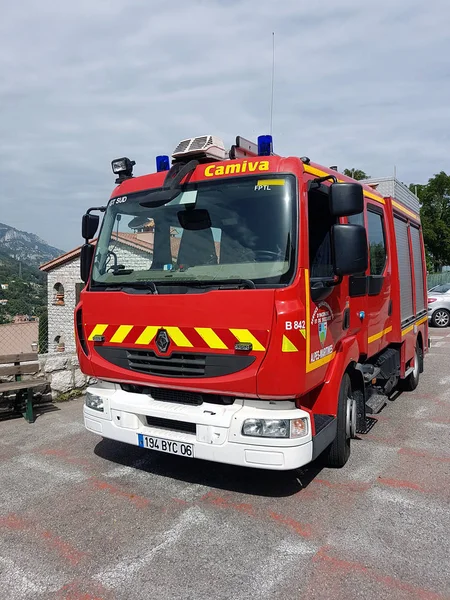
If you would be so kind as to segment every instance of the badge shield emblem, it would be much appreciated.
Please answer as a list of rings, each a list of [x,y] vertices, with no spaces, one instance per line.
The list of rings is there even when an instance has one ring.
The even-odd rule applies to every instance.
[[[169,348],[170,344],[170,339],[166,330],[162,329],[160,329],[156,337],[155,343],[160,353],[163,354],[167,352]]]
[[[323,347],[325,343],[327,334],[327,322],[325,321],[323,322],[318,324],[318,327],[319,339],[322,346]]]

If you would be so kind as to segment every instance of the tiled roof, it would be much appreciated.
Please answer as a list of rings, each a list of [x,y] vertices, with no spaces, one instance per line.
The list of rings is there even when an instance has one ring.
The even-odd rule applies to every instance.
[[[154,242],[154,232],[145,232],[141,233],[118,233],[118,241],[130,247],[148,252],[153,252]],[[81,246],[80,246],[40,266],[40,271],[49,272],[55,268],[79,258],[81,251]],[[177,258],[180,246],[181,238],[172,236],[170,239],[172,257]],[[220,242],[215,242],[216,253],[219,258],[220,255]],[[92,240],[90,244],[95,245],[98,240]]]
[[[119,233],[119,241],[134,248],[149,251],[153,251],[153,242],[148,241],[148,239],[140,239],[140,236],[146,236],[154,234]],[[49,272],[55,268],[79,258],[82,246],[80,246],[40,266],[40,271]],[[97,240],[95,239],[91,241],[91,245],[96,245]]]

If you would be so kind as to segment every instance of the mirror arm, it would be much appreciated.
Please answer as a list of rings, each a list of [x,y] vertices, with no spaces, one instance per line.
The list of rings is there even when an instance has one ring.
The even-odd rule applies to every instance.
[[[315,278],[310,278],[310,285],[311,289],[329,288],[334,287],[340,284],[343,280],[343,276],[339,275],[336,280],[330,281],[319,277]]]
[[[86,214],[89,214],[94,211],[105,212],[107,208],[106,206],[103,206],[99,207],[93,207],[89,208],[86,212]]]
[[[338,275],[336,280],[328,282],[326,282],[326,287],[334,287],[341,284],[343,280],[343,276],[342,275]]]
[[[309,189],[313,189],[320,186],[321,183],[330,180],[334,183],[338,183],[338,182],[337,178],[333,175],[328,175],[326,176],[320,177],[309,181]]]

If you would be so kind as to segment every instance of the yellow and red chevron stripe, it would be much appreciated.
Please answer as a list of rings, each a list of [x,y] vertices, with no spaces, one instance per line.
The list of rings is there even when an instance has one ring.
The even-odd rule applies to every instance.
[[[160,329],[165,329],[173,344],[179,348],[227,350],[233,350],[237,342],[252,344],[253,351],[262,353],[266,350],[270,331],[261,330],[234,328],[182,327],[159,325],[135,326],[127,324],[96,324],[90,331],[88,341],[94,341],[94,337],[101,335],[104,339],[104,343],[113,345],[118,344],[140,346],[153,346],[155,337]]]

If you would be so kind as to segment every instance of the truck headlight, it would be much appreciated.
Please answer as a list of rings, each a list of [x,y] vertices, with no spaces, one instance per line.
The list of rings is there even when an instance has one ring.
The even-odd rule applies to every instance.
[[[261,419],[251,418],[244,421],[242,429],[242,435],[247,436],[271,438],[299,438],[308,435],[308,422],[307,418],[300,418],[291,420],[287,419]]]
[[[104,412],[104,399],[100,396],[93,394],[89,392],[86,392],[85,399],[85,405],[90,408],[101,412]]]

